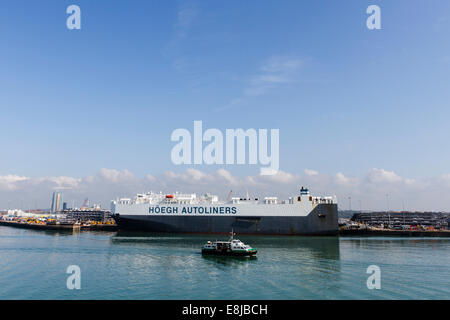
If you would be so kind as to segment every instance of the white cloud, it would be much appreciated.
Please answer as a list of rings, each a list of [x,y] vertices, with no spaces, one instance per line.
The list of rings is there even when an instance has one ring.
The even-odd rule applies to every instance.
[[[220,169],[217,171],[217,175],[222,178],[231,185],[235,185],[238,184],[238,179],[232,176],[230,172],[224,169]]]
[[[234,185],[239,183],[237,178],[232,176],[231,173],[224,169],[219,169],[218,171],[211,173],[206,173],[196,169],[188,168],[185,172],[179,173],[168,171],[164,173],[165,183],[169,184],[173,182],[183,182],[189,185],[196,184],[219,183],[224,183],[228,185]]]
[[[442,174],[439,178],[439,182],[440,182],[445,185],[448,186],[450,186],[450,174]]]
[[[61,176],[57,177],[48,177],[43,179],[49,181],[57,185],[53,188],[58,189],[65,189],[76,188],[79,184],[81,181],[81,179],[70,177],[64,176]]]
[[[104,179],[110,182],[116,183],[120,181],[127,180],[131,180],[135,179],[135,176],[129,171],[125,169],[126,170],[118,171],[120,170],[102,168],[101,170],[100,168],[99,176]]]
[[[29,179],[28,177],[13,175],[8,175],[6,176],[0,176],[0,190],[16,190],[18,187],[18,182],[20,182],[25,181]]]
[[[292,174],[279,170],[278,170],[276,174],[270,175],[264,175],[256,176],[257,179],[263,182],[267,182],[271,183],[275,182],[276,183],[286,184],[294,182],[298,177]]]
[[[194,24],[199,14],[199,10],[197,6],[193,4],[182,4],[177,8],[175,20],[173,23],[173,33],[165,47],[162,50],[162,54],[167,58],[172,60],[172,67],[176,70],[181,71],[185,71],[192,68],[194,63],[192,59],[186,57],[185,50],[182,50],[182,46],[187,40],[193,24]],[[173,94],[176,92],[169,92],[169,94]]]
[[[203,180],[208,178],[208,175],[199,170],[198,170],[190,168],[186,170],[185,177],[187,179],[192,179],[196,181]]]
[[[294,57],[280,56],[273,56],[267,61],[265,65],[262,66],[261,70],[268,73],[277,74],[282,74],[286,75],[296,71],[302,66],[303,60]]]
[[[207,180],[208,179],[208,175],[199,170],[188,168],[185,172],[181,173],[177,173],[170,171],[168,171],[164,173],[165,177],[166,178],[170,180],[177,180],[192,183],[190,182],[195,182],[197,183],[203,180]]]
[[[272,56],[264,62],[257,72],[249,77],[241,97],[234,98],[225,106],[217,109],[217,111],[225,110],[237,106],[244,102],[246,98],[264,95],[273,89],[285,84],[295,81],[298,71],[304,65],[304,60],[297,57],[281,56]]]
[[[367,177],[370,182],[375,183],[398,183],[403,181],[403,179],[393,171],[387,171],[383,169],[373,168],[368,172]]]
[[[319,174],[319,172],[315,170],[309,169],[305,169],[304,172],[307,176],[315,176]]]
[[[198,15],[198,10],[196,7],[192,6],[184,5],[179,8],[177,14],[177,20],[175,24],[176,33],[178,37],[185,37],[187,34],[192,24]]]
[[[119,197],[131,197],[138,193],[151,191],[176,192],[194,192],[199,194],[209,192],[219,195],[224,200],[231,189],[236,196],[245,195],[247,189],[252,197],[275,196],[285,199],[296,194],[301,186],[308,187],[313,195],[336,196],[342,200],[339,205],[341,209],[348,209],[348,196],[354,201],[361,201],[363,209],[386,209],[386,194],[389,194],[390,208],[400,210],[404,203],[409,210],[449,210],[450,206],[450,174],[444,174],[436,178],[420,179],[403,178],[394,172],[383,169],[371,169],[360,177],[350,176],[340,172],[335,175],[327,175],[311,169],[304,169],[304,175],[279,171],[276,175],[270,176],[253,175],[245,176],[238,176],[225,169],[209,172],[191,168],[181,172],[168,171],[162,174],[146,174],[141,179],[129,171],[103,168],[96,175],[79,178],[65,176],[34,178],[11,174],[0,177],[0,208],[6,208],[9,202],[18,207],[23,201],[25,208],[34,207],[36,201],[41,208],[47,208],[50,203],[51,193],[56,189],[64,192],[64,200],[71,204],[73,199],[78,207],[86,197],[93,203],[100,203],[108,209],[110,200]]]
[[[355,186],[359,184],[359,179],[357,178],[353,178],[345,176],[343,173],[339,172],[338,172],[335,177],[335,180],[338,185],[345,186]]]
[[[259,73],[251,77],[249,82],[249,86],[244,90],[244,94],[250,96],[257,96],[266,93],[270,89],[284,83],[292,82],[296,73],[303,63],[302,59],[283,56],[274,56],[269,59],[261,68]]]

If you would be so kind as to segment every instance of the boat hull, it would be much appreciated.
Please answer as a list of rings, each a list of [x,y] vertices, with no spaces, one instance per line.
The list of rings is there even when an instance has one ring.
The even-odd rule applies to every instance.
[[[256,250],[251,252],[238,252],[228,251],[210,250],[202,250],[202,254],[204,255],[223,256],[242,256],[240,257],[247,256],[252,256],[256,255],[257,251]]]
[[[235,233],[242,234],[281,235],[338,235],[337,210],[337,205],[332,205],[319,205],[306,216],[272,216],[268,215],[260,216],[219,216],[205,215],[201,216],[165,215],[131,215],[115,214],[115,220],[120,230],[132,230],[153,232],[160,233],[196,233],[219,234],[227,234],[233,229]]]

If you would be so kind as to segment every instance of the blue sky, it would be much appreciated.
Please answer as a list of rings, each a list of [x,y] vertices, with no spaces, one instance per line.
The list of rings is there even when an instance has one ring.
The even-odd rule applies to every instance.
[[[427,180],[449,175],[450,156],[448,123],[450,116],[450,2],[445,0],[429,2],[425,1],[213,1],[35,1],[7,0],[0,3],[0,107],[2,118],[0,129],[0,177],[15,176],[34,178],[67,176],[79,178],[97,174],[100,169],[128,170],[138,177],[171,171],[181,174],[189,167],[173,165],[170,160],[171,143],[170,134],[176,128],[192,129],[194,120],[202,120],[205,128],[280,128],[280,170],[295,175],[310,169],[332,177],[339,173],[352,177],[364,177],[370,169],[378,168],[408,179]],[[66,29],[66,7],[71,4],[79,5],[82,13],[82,30]],[[379,4],[382,14],[382,30],[368,30],[366,9],[369,4]],[[256,175],[260,166],[226,166],[226,170],[237,176]],[[195,169],[210,173],[223,167],[196,165]]]

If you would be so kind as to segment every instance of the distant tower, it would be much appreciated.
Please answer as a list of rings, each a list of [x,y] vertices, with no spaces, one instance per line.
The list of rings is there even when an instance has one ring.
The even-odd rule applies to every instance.
[[[55,213],[56,212],[61,211],[63,204],[62,194],[58,192],[53,192],[51,209],[51,213]]]

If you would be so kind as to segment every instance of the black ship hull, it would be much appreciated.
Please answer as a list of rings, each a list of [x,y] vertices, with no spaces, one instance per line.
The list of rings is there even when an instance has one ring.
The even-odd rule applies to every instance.
[[[262,216],[258,217],[232,216],[194,216],[176,215],[172,216],[164,215],[127,215],[115,214],[115,220],[120,230],[128,230],[143,231],[159,233],[195,233],[218,234],[228,234],[233,229],[236,233],[241,234],[282,235],[338,235],[338,228],[337,205],[318,205],[308,216]]]

